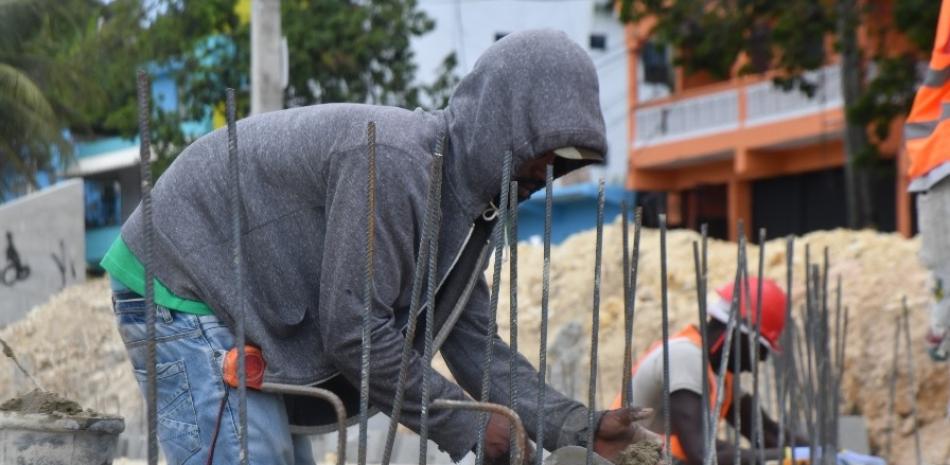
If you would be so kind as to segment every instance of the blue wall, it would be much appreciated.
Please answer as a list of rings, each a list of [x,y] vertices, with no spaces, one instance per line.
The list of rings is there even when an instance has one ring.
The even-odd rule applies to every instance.
[[[597,207],[597,185],[592,183],[553,188],[552,200],[552,243],[559,244],[572,234],[596,227]],[[542,189],[519,206],[518,241],[529,241],[534,235],[539,239],[543,238],[545,205],[545,194]],[[636,194],[619,186],[606,186],[605,191],[605,209],[604,220],[607,224],[621,214],[621,202],[625,200],[632,209]]]

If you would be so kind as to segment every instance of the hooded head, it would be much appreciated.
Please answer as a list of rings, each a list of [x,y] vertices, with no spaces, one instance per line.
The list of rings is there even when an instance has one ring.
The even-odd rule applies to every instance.
[[[466,213],[477,216],[499,192],[505,150],[512,150],[513,174],[527,162],[559,149],[570,147],[602,155],[606,153],[605,126],[599,103],[599,87],[595,67],[586,52],[562,32],[551,30],[533,30],[510,34],[495,43],[480,57],[472,71],[461,82],[453,95],[445,112],[448,123],[449,139],[445,161],[448,187]],[[593,162],[588,159],[572,159],[558,156],[554,161],[556,177]]]

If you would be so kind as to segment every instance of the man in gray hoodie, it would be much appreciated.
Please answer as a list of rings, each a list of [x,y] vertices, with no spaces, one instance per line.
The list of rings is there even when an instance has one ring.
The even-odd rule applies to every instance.
[[[479,258],[487,244],[501,183],[503,153],[511,150],[521,198],[543,186],[544,165],[552,162],[557,177],[601,158],[606,149],[595,68],[585,51],[560,32],[545,30],[510,34],[489,48],[459,85],[446,110],[426,111],[364,105],[330,104],[284,110],[250,117],[237,123],[245,285],[239,289],[232,274],[227,133],[220,129],[187,146],[153,189],[155,294],[158,307],[158,435],[169,463],[205,462],[216,431],[214,463],[237,463],[236,396],[227,397],[221,374],[222,358],[234,343],[231,331],[243,305],[248,343],[260,348],[266,361],[264,381],[329,387],[353,406],[360,379],[361,337],[366,238],[367,122],[376,122],[377,191],[370,397],[371,405],[388,414],[392,410],[417,255],[423,223],[432,155],[440,138],[445,137],[435,332],[448,333],[440,350],[458,385],[433,371],[429,379],[431,399],[463,400],[481,393],[481,366],[489,324],[489,294]],[[523,356],[514,352],[495,334],[490,401],[508,403],[508,364],[515,359],[514,377],[521,398],[517,410],[532,439],[542,409],[545,422],[544,449],[586,444],[588,408],[537,382],[537,372]],[[327,423],[331,413],[323,404],[248,390],[250,463],[273,464],[312,463],[308,442],[292,437],[290,424],[314,426]],[[103,263],[113,279],[115,312],[142,390],[145,380],[143,276],[144,225],[140,207],[133,213]],[[478,429],[486,428],[486,457],[499,460],[508,453],[507,423],[494,416],[485,427],[473,411],[431,410],[429,420],[430,437],[456,461],[474,447]],[[597,412],[596,450],[610,459],[631,442],[650,434],[635,425],[636,411]],[[401,423],[418,431],[423,362],[418,353],[411,354]],[[462,294],[468,298],[460,315],[448,316]],[[536,405],[538,389],[547,389],[545,406]],[[470,292],[458,292],[471,280]]]

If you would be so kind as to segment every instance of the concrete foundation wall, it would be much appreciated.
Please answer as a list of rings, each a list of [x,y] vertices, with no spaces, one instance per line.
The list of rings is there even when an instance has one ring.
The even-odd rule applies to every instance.
[[[0,206],[0,328],[21,318],[33,307],[47,301],[50,296],[69,285],[85,280],[85,254],[83,184],[81,180],[70,180],[10,202]]]

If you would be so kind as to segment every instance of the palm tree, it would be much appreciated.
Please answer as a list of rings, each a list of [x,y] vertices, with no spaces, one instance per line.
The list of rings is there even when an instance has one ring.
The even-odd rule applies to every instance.
[[[0,0],[0,200],[3,193],[20,193],[38,188],[37,175],[43,170],[54,176],[71,157],[72,147],[64,135],[65,123],[63,115],[50,100],[42,84],[53,81],[50,77],[61,70],[56,57],[44,54],[40,47],[31,47],[37,36],[49,31],[52,23],[60,27],[59,19],[69,18],[70,14],[61,2],[46,0]]]

